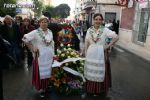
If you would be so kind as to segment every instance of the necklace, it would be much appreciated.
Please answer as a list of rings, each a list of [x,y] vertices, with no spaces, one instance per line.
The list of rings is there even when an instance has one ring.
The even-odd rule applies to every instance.
[[[42,39],[42,41],[46,44],[44,45],[48,46],[52,43],[51,42],[50,38],[46,38],[49,36],[48,31],[48,29],[46,34],[40,29],[38,29],[39,35]]]
[[[92,39],[96,44],[101,38],[101,36],[103,32],[104,27],[102,26],[101,25],[97,31],[93,26],[94,33],[97,33],[97,35],[95,39],[92,33],[91,35]]]

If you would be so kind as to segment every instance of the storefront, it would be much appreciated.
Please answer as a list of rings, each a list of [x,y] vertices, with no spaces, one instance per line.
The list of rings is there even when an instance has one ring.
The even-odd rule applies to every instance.
[[[150,50],[150,1],[144,0],[140,0],[136,1],[134,0],[133,3],[133,4],[130,8],[126,7],[127,8],[122,8],[121,18],[121,22],[120,26],[119,35],[120,39],[119,40],[120,42],[126,45],[130,45],[134,44],[143,48],[144,49]],[[140,2],[141,1],[143,2]]]
[[[145,5],[141,6],[139,2],[136,3],[135,13],[136,17],[135,15],[134,20],[133,35],[133,42],[137,44],[143,45],[143,46],[147,44],[147,42],[146,44],[148,38],[146,37],[150,36],[148,34],[150,31],[148,29],[150,26],[150,7],[147,1],[147,5]]]

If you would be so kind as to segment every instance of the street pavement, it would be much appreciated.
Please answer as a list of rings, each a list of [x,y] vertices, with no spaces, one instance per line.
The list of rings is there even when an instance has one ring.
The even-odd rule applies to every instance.
[[[84,99],[85,100],[150,100],[150,77],[149,79],[150,73],[150,66],[149,68],[150,62],[148,61],[140,58],[140,57],[133,54],[119,47],[114,47],[114,48],[110,54],[111,67],[112,71],[112,87],[109,92],[107,97],[106,97],[102,95],[94,97],[94,96],[87,95]],[[4,100],[51,100],[52,94],[49,92],[45,98],[40,98],[39,95],[32,86],[31,83],[31,72],[32,67],[28,67],[28,66],[25,61],[25,63],[20,67],[16,67],[9,69],[3,71],[4,78],[3,76],[4,83],[3,81],[4,87]],[[57,94],[57,99],[60,100],[82,100],[81,95],[65,96],[66,95]]]

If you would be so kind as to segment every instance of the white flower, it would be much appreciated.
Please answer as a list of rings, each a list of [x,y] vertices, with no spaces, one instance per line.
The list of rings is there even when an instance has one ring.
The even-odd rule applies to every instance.
[[[69,51],[65,52],[68,54],[69,54]]]
[[[69,47],[70,47],[70,44],[66,45]]]
[[[74,55],[74,52],[71,52],[71,55]]]
[[[61,52],[58,48],[57,50],[57,53],[60,54],[61,54]]]
[[[66,54],[61,54],[62,57],[66,56],[64,55]]]
[[[68,50],[71,50],[71,48],[68,48]]]
[[[73,63],[76,64],[75,60]]]
[[[63,47],[64,46],[61,42],[60,46]]]
[[[66,51],[66,48],[64,48],[64,51]]]
[[[66,63],[65,62],[65,66],[68,66],[70,64]]]
[[[79,56],[80,55],[76,55],[77,59]]]
[[[67,57],[70,58],[70,56]]]
[[[81,64],[82,65],[84,65],[83,61]]]
[[[60,49],[57,49],[57,53],[59,50]]]

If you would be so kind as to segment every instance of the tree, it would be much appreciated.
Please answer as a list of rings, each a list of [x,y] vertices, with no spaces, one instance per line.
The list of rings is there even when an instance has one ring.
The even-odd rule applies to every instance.
[[[42,13],[43,13],[43,15],[49,18],[54,17],[55,17],[56,14],[55,9],[53,6],[46,6]]]
[[[46,6],[44,10],[43,9],[43,14],[48,17],[50,15],[52,16],[50,17],[57,18],[65,18],[70,15],[70,7],[66,4],[60,4],[60,5],[55,7],[51,6]]]
[[[15,7],[10,6],[12,7],[7,7],[11,5],[10,4],[16,5],[16,0],[0,0],[0,16],[4,17],[5,15],[9,15],[13,17],[16,15],[16,7],[14,6]]]
[[[70,7],[66,4],[60,4],[60,5],[56,7],[56,9],[59,14],[61,18],[67,18],[70,14]]]
[[[42,1],[36,0],[32,0],[34,5],[35,5],[35,8],[33,10],[35,14],[34,17],[40,17],[42,13],[41,13],[43,9],[41,8],[43,8],[43,4]]]

